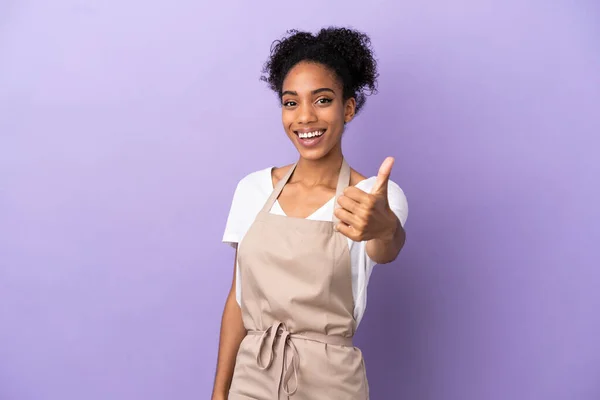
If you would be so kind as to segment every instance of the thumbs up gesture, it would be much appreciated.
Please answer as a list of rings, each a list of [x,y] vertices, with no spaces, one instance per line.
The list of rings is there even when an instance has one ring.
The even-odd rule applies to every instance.
[[[374,186],[369,194],[356,187],[350,186],[345,189],[343,194],[339,196],[338,201],[339,207],[334,212],[341,222],[336,227],[338,231],[354,241],[367,241],[373,239],[391,240],[396,232],[398,220],[388,204],[388,184],[394,161],[394,157],[387,157],[381,165]]]

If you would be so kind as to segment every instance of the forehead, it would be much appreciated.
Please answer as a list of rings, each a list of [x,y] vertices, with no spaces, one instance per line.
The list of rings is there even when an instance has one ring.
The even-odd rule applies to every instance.
[[[320,88],[327,87],[336,90],[340,90],[341,86],[334,72],[330,69],[321,64],[310,62],[300,62],[290,69],[283,82],[282,91],[290,90],[299,92],[304,91],[309,91]]]

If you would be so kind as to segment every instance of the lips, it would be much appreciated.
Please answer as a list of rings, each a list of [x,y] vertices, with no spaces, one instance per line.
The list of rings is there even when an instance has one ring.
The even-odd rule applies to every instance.
[[[299,139],[298,141],[302,146],[307,147],[313,147],[317,145],[321,140],[324,136],[327,130],[325,129],[318,129],[312,128],[310,129],[305,129],[299,130],[294,132]]]

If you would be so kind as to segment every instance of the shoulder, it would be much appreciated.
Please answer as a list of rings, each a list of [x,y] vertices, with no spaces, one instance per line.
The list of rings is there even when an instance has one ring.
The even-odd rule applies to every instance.
[[[372,176],[364,179],[354,185],[364,191],[370,192],[374,186],[376,181],[376,176]],[[404,194],[403,189],[394,181],[390,178],[388,185],[388,193],[394,195]]]
[[[274,186],[286,175],[289,170],[293,165],[294,164],[290,164],[282,167],[276,167],[268,168],[268,175],[271,180],[272,185]],[[272,168],[272,172],[271,174],[271,170]]]
[[[241,178],[238,182],[236,188],[236,197],[243,194],[250,194],[264,192],[264,190],[268,188],[271,181],[271,169],[274,167],[267,167],[262,169],[251,172]]]
[[[243,195],[259,195],[259,197],[271,193],[275,184],[286,175],[293,163],[282,167],[271,166],[263,168],[259,170],[253,171],[242,177],[237,184],[235,197],[239,197]]]
[[[369,179],[368,178],[356,170],[352,168],[351,167],[350,184],[352,186],[357,186],[359,182],[361,182],[367,179]]]
[[[237,243],[241,240],[270,193],[271,181],[271,167],[267,167],[250,173],[241,178],[238,182],[231,203],[224,234],[223,241],[232,244]]]
[[[261,206],[272,191],[271,176],[271,171],[272,167],[269,167],[251,172],[241,178],[238,182],[232,200],[230,212],[234,214],[243,214],[252,213],[256,208]]]

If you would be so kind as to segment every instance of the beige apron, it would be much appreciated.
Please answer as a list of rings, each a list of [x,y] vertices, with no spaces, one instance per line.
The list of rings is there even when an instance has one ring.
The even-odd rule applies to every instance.
[[[357,323],[353,315],[354,303],[352,291],[351,262],[347,238],[333,228],[338,221],[333,215],[333,222],[321,221],[271,214],[270,210],[295,169],[295,163],[284,178],[280,180],[238,247],[238,256],[241,278],[241,307],[244,326],[249,332],[240,345],[228,400],[368,400],[368,386],[362,353],[351,344]],[[334,204],[337,208],[337,198],[350,183],[350,168],[344,159],[339,176]]]

